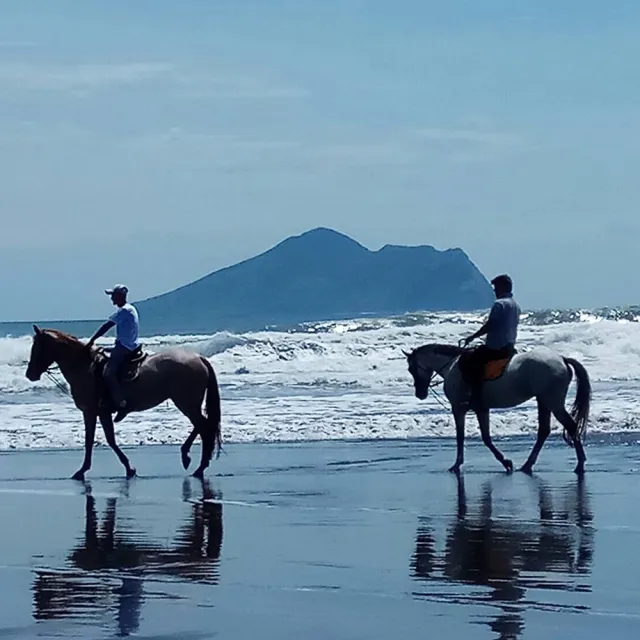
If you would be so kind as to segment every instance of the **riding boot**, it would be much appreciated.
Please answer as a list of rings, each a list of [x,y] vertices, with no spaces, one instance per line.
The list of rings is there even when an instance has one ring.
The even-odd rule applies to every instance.
[[[113,422],[121,422],[128,413],[127,404],[119,385],[119,382],[113,375],[105,379],[108,385],[111,403],[111,411],[116,410],[116,415]]]

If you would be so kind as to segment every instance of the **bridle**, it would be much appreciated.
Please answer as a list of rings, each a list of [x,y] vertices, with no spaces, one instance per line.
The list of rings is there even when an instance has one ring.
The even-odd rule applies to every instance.
[[[56,374],[60,372],[60,366],[54,359],[51,364],[42,371],[41,375],[46,375],[60,391],[66,395],[70,395],[70,390],[68,384],[64,381],[60,380]],[[94,353],[90,354],[90,370],[94,370],[100,360],[100,357],[105,355],[105,349],[101,347],[94,348]]]
[[[42,375],[46,375],[54,384],[58,389],[66,395],[70,395],[70,390],[68,384],[57,377],[56,373],[60,372],[60,367],[54,360],[42,373]],[[91,355],[89,369],[95,373],[96,369],[101,363],[104,357],[108,355],[108,349],[101,347],[96,347]]]
[[[450,366],[455,359],[460,357],[461,353],[456,355],[452,356],[443,365],[438,368],[428,368],[414,360],[414,366],[418,369],[426,373],[430,373],[427,383],[427,388],[431,389],[442,384],[443,384],[443,377],[442,372]],[[411,357],[413,355],[403,351],[407,357]],[[436,376],[440,376],[441,380],[436,380]]]
[[[431,389],[443,383],[443,380],[436,380],[436,376],[441,375],[442,371],[447,365],[438,370],[432,368],[428,368],[418,363],[417,362],[414,366],[428,375],[427,388]]]

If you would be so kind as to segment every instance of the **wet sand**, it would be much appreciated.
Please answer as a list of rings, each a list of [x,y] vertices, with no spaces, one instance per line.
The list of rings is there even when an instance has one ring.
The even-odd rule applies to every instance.
[[[0,587],[2,591],[0,638],[111,638],[128,636],[163,639],[236,638],[522,638],[636,638],[640,619],[640,518],[638,482],[640,447],[633,438],[604,442],[588,441],[588,473],[582,482],[573,475],[573,452],[560,443],[550,443],[542,452],[535,477],[505,475],[479,443],[468,443],[466,471],[459,479],[445,471],[455,456],[452,441],[228,445],[204,484],[183,475],[177,447],[146,447],[129,450],[141,476],[126,483],[111,451],[98,449],[85,485],[67,479],[82,459],[78,451],[16,452],[0,455]],[[533,441],[504,441],[498,445],[522,464]]]

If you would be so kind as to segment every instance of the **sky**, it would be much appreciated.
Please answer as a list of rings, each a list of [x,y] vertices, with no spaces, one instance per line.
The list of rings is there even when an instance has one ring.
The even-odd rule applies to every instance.
[[[156,295],[268,249],[286,237],[319,226],[335,228],[374,250],[388,243],[462,248],[487,277],[506,271],[513,276],[517,298],[523,307],[585,307],[639,303],[640,283],[636,267],[640,234],[640,2],[634,1],[509,0],[215,0],[95,0],[91,2],[0,0],[0,320],[100,318],[112,310],[103,289],[120,281],[129,285],[134,300]]]

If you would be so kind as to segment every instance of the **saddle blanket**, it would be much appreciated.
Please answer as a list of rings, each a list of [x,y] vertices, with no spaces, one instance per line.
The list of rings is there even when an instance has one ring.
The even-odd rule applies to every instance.
[[[511,359],[512,358],[509,357],[498,360],[491,361],[485,365],[483,379],[486,380],[494,380],[498,378],[503,374],[505,369]]]

